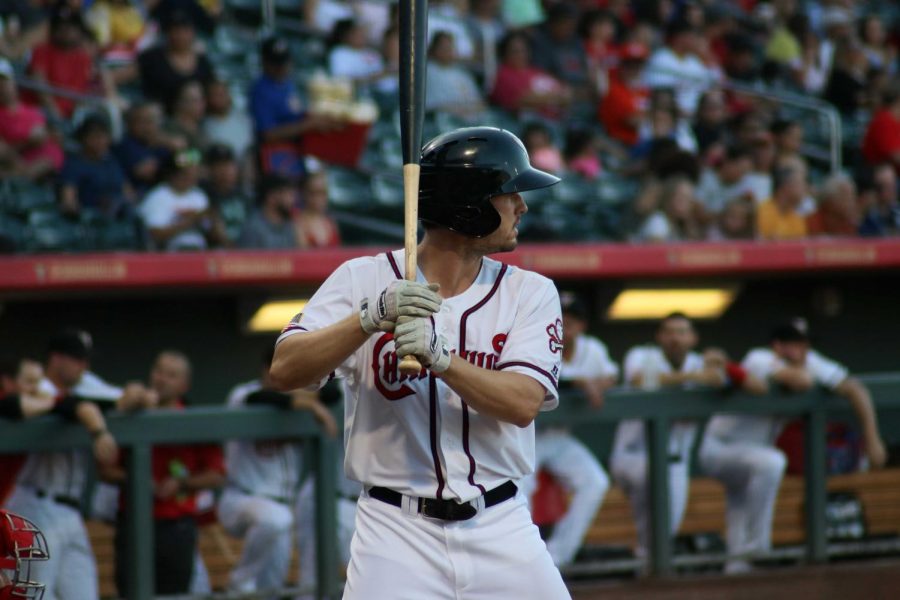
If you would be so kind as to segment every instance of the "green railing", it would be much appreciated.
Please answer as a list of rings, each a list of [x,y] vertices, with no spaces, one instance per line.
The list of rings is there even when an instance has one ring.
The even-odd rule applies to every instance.
[[[673,571],[672,548],[669,537],[667,453],[669,427],[674,420],[693,419],[701,421],[717,413],[766,414],[804,418],[806,425],[806,557],[813,563],[827,560],[825,500],[826,496],[826,415],[850,412],[849,403],[823,390],[791,395],[776,392],[764,397],[707,390],[646,392],[617,390],[609,391],[603,410],[591,410],[578,392],[566,392],[558,410],[540,415],[541,424],[585,426],[614,423],[624,419],[640,418],[646,421],[651,501],[650,573],[667,576]],[[128,494],[131,542],[128,599],[143,600],[152,597],[153,566],[152,537],[151,447],[156,444],[169,444],[223,442],[230,439],[265,439],[294,438],[303,440],[312,453],[312,464],[316,465],[316,493],[319,595],[339,594],[335,504],[335,442],[322,435],[309,415],[259,407],[237,411],[216,407],[173,412],[160,410],[136,415],[109,415],[109,426],[122,447],[128,450],[129,471]],[[0,453],[48,451],[89,446],[90,440],[82,428],[49,417],[21,423],[0,422]],[[900,409],[900,373],[860,376],[870,389],[879,412]]]

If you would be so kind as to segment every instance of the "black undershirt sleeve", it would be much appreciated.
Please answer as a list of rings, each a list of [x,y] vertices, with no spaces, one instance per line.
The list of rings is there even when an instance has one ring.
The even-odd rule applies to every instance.
[[[0,398],[0,418],[3,418],[13,420],[22,420],[24,417],[19,396],[16,393]]]

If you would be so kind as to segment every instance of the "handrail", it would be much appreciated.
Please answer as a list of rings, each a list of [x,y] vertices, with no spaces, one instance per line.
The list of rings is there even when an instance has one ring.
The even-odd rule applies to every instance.
[[[807,537],[805,555],[811,562],[824,562],[830,553],[825,534],[826,467],[825,462],[826,414],[850,411],[849,404],[823,389],[792,395],[776,391],[765,397],[711,390],[671,390],[650,392],[615,389],[608,392],[603,410],[592,410],[578,391],[563,391],[560,409],[539,415],[538,425],[588,426],[633,418],[645,420],[649,467],[651,509],[650,572],[659,575],[671,574],[675,563],[669,538],[668,441],[670,423],[680,419],[701,419],[722,413],[789,415],[804,418],[806,424],[805,469]],[[110,414],[107,423],[122,447],[129,448],[129,471],[140,475],[129,478],[128,513],[137,516],[130,524],[132,573],[129,599],[146,600],[153,580],[150,472],[151,445],[163,443],[220,442],[237,438],[265,439],[298,437],[312,447],[316,466],[317,539],[320,561],[317,567],[320,594],[338,590],[335,527],[335,443],[322,435],[310,416],[260,407],[232,410],[219,407],[203,407],[174,412],[161,410],[132,415]],[[0,420],[0,453],[52,451],[91,445],[84,429],[49,416],[31,421],[11,423]],[[869,387],[878,410],[899,410],[900,404],[900,373],[880,373],[857,376]]]

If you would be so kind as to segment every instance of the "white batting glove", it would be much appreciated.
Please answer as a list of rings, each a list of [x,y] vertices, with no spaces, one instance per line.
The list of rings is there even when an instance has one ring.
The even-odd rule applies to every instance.
[[[410,355],[416,356],[422,364],[435,373],[442,373],[449,368],[451,361],[451,356],[445,337],[437,335],[429,318],[402,318],[397,322],[394,332],[395,349],[397,356],[402,357]]]
[[[368,297],[362,300],[360,308],[360,321],[362,328],[368,335],[380,331],[389,332],[393,331],[398,318],[402,316],[409,317],[427,317],[439,311],[443,300],[437,292],[439,288],[439,284],[426,284],[404,280],[392,281],[379,295],[374,303],[370,303]]]

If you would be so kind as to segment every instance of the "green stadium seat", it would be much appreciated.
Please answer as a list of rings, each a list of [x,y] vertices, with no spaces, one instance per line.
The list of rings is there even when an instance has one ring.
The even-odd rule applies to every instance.
[[[404,203],[403,194],[403,183],[398,171],[398,176],[393,177],[384,175],[374,175],[371,181],[371,196],[379,213],[386,209],[392,211],[396,209],[401,211]],[[402,212],[397,214],[402,218]]]
[[[30,214],[28,220],[28,224],[25,230],[24,243],[26,250],[33,252],[65,252],[80,251],[86,246],[83,226],[80,222],[65,218],[56,210],[50,211],[37,211]]]
[[[596,197],[596,190],[592,182],[586,180],[576,175],[567,174],[562,177],[560,182],[550,188],[556,201],[564,205],[571,207],[579,207],[589,203]]]
[[[21,180],[9,180],[3,183],[3,187],[0,191],[0,201],[4,208],[4,212],[26,219],[32,212],[52,209],[55,205],[56,201],[53,189],[49,186],[44,186]]]
[[[327,171],[327,175],[329,194],[329,203],[336,209],[352,209],[369,202],[372,194],[368,177],[361,172],[337,167],[330,167]]]

